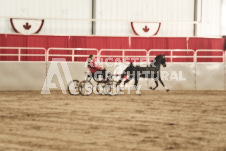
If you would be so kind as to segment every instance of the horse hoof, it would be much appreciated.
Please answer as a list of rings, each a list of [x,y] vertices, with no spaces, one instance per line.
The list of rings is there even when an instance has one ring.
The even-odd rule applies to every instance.
[[[151,87],[149,87],[149,89],[154,89]]]
[[[136,92],[137,95],[141,95],[141,93],[140,92]]]
[[[171,90],[167,89],[165,90],[168,92]]]

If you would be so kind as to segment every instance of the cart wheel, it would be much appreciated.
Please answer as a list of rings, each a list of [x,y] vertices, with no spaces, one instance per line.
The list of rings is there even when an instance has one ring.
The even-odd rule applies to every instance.
[[[82,94],[84,96],[88,96],[92,94],[93,92],[93,86],[91,82],[89,81],[83,80],[85,81],[82,81],[79,85],[79,89],[78,87],[80,94]]]
[[[118,95],[120,92],[120,86],[116,84],[118,83],[115,81],[110,81],[112,82],[108,82],[105,87],[105,89],[104,89],[106,94],[113,96]]]
[[[96,88],[96,90],[97,94],[101,95],[105,95],[105,90],[104,89],[106,85],[106,83],[97,83]]]
[[[75,80],[71,81],[68,85],[68,91],[70,95],[78,95],[79,93],[78,86],[79,88],[79,81],[78,80]]]

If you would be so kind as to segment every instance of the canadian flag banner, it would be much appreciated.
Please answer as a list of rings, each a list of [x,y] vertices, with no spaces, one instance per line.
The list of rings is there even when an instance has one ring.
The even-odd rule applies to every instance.
[[[19,33],[27,35],[34,34],[35,34],[39,33],[42,28],[43,24],[44,24],[44,20],[42,19],[29,19],[15,18],[11,18],[10,20],[12,27],[16,33]]]
[[[145,37],[150,37],[158,34],[159,30],[160,30],[161,24],[160,22],[131,22],[131,26],[133,30],[133,32],[137,35]]]

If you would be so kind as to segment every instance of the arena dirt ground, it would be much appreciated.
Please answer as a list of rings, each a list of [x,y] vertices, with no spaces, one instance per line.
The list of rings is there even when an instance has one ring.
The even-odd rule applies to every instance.
[[[141,97],[134,93],[115,96],[108,96],[92,95],[88,97],[64,95],[59,91],[55,91],[50,95],[41,95],[40,91],[6,92],[0,92],[0,150],[4,151],[13,150],[32,150],[39,151],[43,150],[48,151],[54,150],[67,151],[73,150],[84,151],[156,151],[167,150],[226,151],[226,91],[172,91],[168,92],[162,91],[148,91],[142,91]]]

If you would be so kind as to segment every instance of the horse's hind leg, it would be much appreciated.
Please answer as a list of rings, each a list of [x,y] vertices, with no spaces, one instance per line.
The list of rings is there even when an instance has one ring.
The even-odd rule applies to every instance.
[[[130,79],[128,79],[124,81],[124,85],[130,81]]]
[[[122,73],[120,79],[117,83],[117,85],[120,85],[126,75],[126,71],[122,71],[124,72]]]
[[[154,91],[158,86],[158,81],[155,81],[156,85],[157,86],[153,88]],[[152,89],[152,88],[151,86],[150,89]]]
[[[164,84],[161,79],[161,76],[159,79],[160,82],[167,92],[170,90],[164,85]]]

